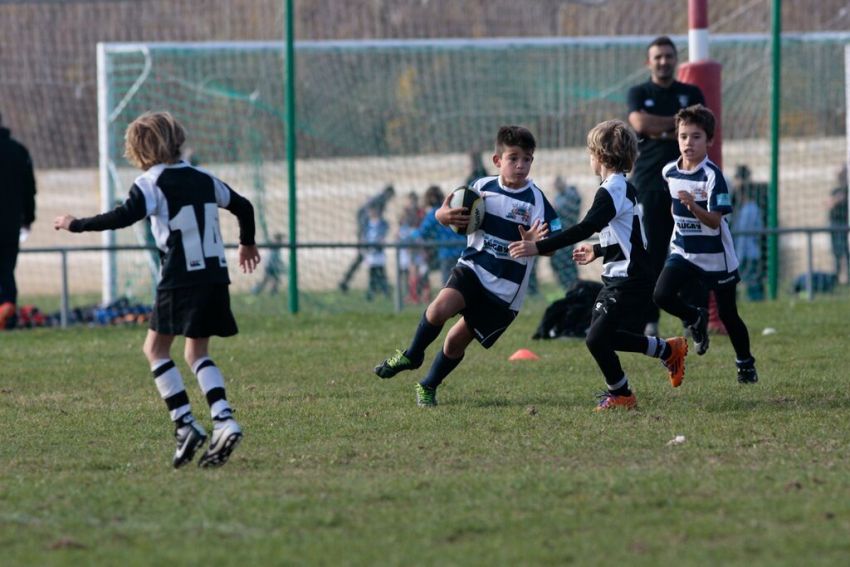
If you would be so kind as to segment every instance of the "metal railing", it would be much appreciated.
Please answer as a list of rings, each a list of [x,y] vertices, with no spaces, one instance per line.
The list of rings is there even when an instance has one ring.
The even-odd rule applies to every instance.
[[[58,254],[60,261],[60,326],[64,328],[68,326],[70,305],[69,280],[68,274],[69,256],[76,253],[114,251],[157,251],[155,247],[136,245],[119,245],[110,247],[100,246],[55,247],[22,248],[19,254]],[[815,293],[814,278],[814,248],[813,239],[815,235],[827,233],[845,233],[845,238],[850,230],[846,227],[797,227],[793,228],[779,228],[754,231],[733,231],[733,236],[766,236],[774,234],[781,236],[804,234],[806,238],[806,264],[805,295],[808,301],[812,301]],[[427,242],[399,242],[382,244],[383,249],[395,249],[395,281],[393,298],[395,310],[399,312],[404,308],[403,287],[399,282],[402,278],[400,256],[402,249],[438,248],[447,246],[447,241],[429,241]],[[295,249],[358,249],[365,250],[376,247],[374,244],[334,242],[298,243]],[[290,250],[290,244],[285,242],[277,244],[258,244],[259,248],[265,250]],[[236,245],[228,245],[227,249],[236,249]]]

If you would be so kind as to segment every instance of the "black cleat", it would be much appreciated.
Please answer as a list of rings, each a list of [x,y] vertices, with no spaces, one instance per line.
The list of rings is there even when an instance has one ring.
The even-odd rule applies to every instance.
[[[411,370],[419,368],[422,364],[422,360],[416,361],[412,361],[402,350],[396,350],[395,354],[390,357],[375,367],[374,371],[380,378],[385,379],[391,378],[399,372],[406,370]]]
[[[697,355],[704,355],[707,351],[709,346],[708,321],[709,317],[707,309],[703,308],[698,308],[699,314],[698,318],[693,324],[688,326],[695,344]]]
[[[174,468],[179,468],[192,460],[196,452],[204,443],[207,437],[205,430],[190,415],[188,419],[184,417],[185,421],[180,421],[175,431],[175,436],[177,447],[173,459],[173,464]]]

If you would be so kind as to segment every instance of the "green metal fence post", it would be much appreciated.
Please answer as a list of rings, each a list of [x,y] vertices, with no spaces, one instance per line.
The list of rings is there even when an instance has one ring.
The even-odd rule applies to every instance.
[[[771,141],[770,188],[768,198],[768,226],[772,228],[778,227],[778,201],[780,129],[781,79],[781,0],[772,0],[772,31],[771,38],[772,60],[771,130]],[[768,292],[771,299],[776,299],[778,288],[778,266],[779,262],[778,247],[778,236],[775,232],[768,236]]]
[[[299,309],[297,257],[297,227],[296,174],[296,139],[295,78],[294,21],[293,0],[286,0],[285,28],[286,32],[285,66],[286,132],[286,152],[288,181],[289,217],[289,309],[291,313],[297,313]]]

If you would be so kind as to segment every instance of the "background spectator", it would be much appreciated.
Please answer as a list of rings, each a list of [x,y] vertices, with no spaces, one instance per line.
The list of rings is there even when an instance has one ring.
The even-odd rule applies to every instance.
[[[467,237],[454,232],[449,228],[440,224],[436,219],[435,212],[442,204],[445,197],[439,186],[433,185],[425,191],[425,200],[427,211],[419,228],[412,233],[411,237],[424,241],[444,241],[447,245],[437,247],[434,257],[436,266],[441,270],[441,285],[446,282],[451,271],[466,245]]]
[[[846,228],[848,224],[848,185],[847,168],[845,164],[838,173],[838,186],[831,190],[828,213],[830,227],[839,228]],[[841,277],[841,265],[843,261],[848,284],[850,281],[850,247],[848,247],[848,234],[844,231],[831,233],[832,250],[834,261],[834,266],[837,282]]]
[[[739,165],[736,170],[734,186],[734,194],[735,204],[731,227],[735,232],[744,231],[762,230],[764,226],[764,213],[758,202],[761,191],[758,184],[752,182],[749,168],[744,165]],[[739,269],[740,276],[748,297],[751,301],[760,301],[764,299],[763,239],[764,235],[748,235],[736,234],[734,238],[734,247],[740,264]]]
[[[269,287],[269,293],[274,296],[279,292],[279,288],[285,267],[281,254],[281,247],[269,248],[262,280],[253,288],[252,292],[256,295],[263,292],[267,285]],[[283,236],[280,232],[273,235],[273,243],[279,246],[283,241]]]
[[[370,209],[374,209],[377,213],[379,217],[383,218],[384,211],[389,201],[394,197],[395,193],[393,185],[388,184],[381,192],[368,200],[363,206],[358,209],[356,218],[357,228],[357,243],[364,243],[366,240],[366,233],[369,222],[369,213]],[[364,259],[364,253],[362,248],[358,248],[356,257],[346,272],[339,284],[339,289],[344,293],[348,291],[350,282],[356,271]]]
[[[427,261],[424,257],[424,252],[421,248],[411,247],[399,249],[399,273],[400,279],[399,284],[402,288],[402,296],[407,302],[418,303],[427,281]],[[419,205],[419,196],[414,192],[410,192],[407,196],[407,202],[403,209],[399,220],[398,239],[400,243],[410,242],[412,234],[419,226],[425,213],[424,209]]]
[[[388,233],[389,225],[382,215],[383,209],[379,204],[373,202],[368,209],[368,215],[365,233],[365,242],[371,245],[366,250],[365,257],[369,272],[369,278],[366,299],[370,302],[378,292],[388,297],[390,296],[390,289],[386,275],[386,256],[383,244]]]
[[[577,189],[574,185],[569,184],[559,175],[554,183],[557,194],[554,200],[554,206],[563,226],[572,226],[578,223],[581,203],[581,198]],[[569,290],[578,279],[576,263],[572,259],[572,253],[574,246],[569,246],[555,252],[551,259],[551,266],[560,284],[565,290]]]
[[[0,329],[6,328],[7,324],[13,324],[17,300],[17,288],[15,278],[15,270],[20,244],[26,237],[31,225],[35,218],[35,200],[36,188],[32,161],[26,147],[11,137],[10,130],[2,126],[2,115],[0,117],[0,194],[1,205],[0,209]]]

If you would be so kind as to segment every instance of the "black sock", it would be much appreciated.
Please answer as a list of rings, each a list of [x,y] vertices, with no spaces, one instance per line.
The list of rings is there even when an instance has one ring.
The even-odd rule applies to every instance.
[[[619,381],[614,384],[607,384],[609,393],[616,396],[628,396],[632,395],[627,377],[624,375]]]
[[[432,389],[437,388],[448,374],[454,370],[462,360],[463,356],[457,359],[453,359],[446,356],[441,348],[425,377],[420,383],[421,386]]]
[[[626,385],[621,387],[614,390],[609,390],[610,393],[617,396],[629,396],[633,394],[629,387],[627,383]]]
[[[410,345],[405,351],[405,355],[415,363],[423,360],[426,348],[439,336],[442,329],[442,325],[436,326],[429,323],[424,312],[423,314]]]

